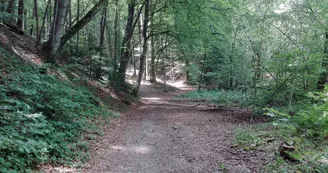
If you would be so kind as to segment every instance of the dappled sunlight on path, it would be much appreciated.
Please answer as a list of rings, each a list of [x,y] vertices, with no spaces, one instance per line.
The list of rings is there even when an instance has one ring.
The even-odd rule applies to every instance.
[[[235,151],[231,150],[232,130],[235,125],[247,123],[249,119],[249,112],[245,110],[221,110],[203,106],[204,107],[193,106],[195,103],[183,102],[175,102],[171,100],[176,95],[192,88],[181,83],[177,85],[168,86],[175,88],[175,92],[165,92],[162,84],[151,85],[146,83],[141,86],[140,97],[143,104],[127,113],[120,118],[113,120],[106,131],[103,139],[96,145],[90,161],[85,167],[84,172],[129,173],[186,172],[215,172],[220,170],[217,164],[221,163],[227,166],[231,172],[258,172],[259,168],[263,161],[255,159],[260,153],[238,156],[235,152],[240,153],[243,151]],[[178,89],[182,86],[182,90]]]

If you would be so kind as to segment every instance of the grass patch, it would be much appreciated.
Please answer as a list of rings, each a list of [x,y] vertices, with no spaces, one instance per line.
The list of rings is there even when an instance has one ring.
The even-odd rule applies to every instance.
[[[113,114],[106,105],[100,104],[100,99],[94,96],[87,87],[77,81],[72,82],[59,79],[55,76],[47,73],[48,66],[41,67],[32,65],[11,54],[4,49],[0,49],[0,154],[0,172],[28,172],[34,169],[40,164],[70,164],[74,163],[78,160],[84,160],[88,158],[88,146],[87,139],[83,139],[83,133],[98,135],[101,131],[92,123],[95,119],[111,117]],[[88,139],[94,139],[93,136]]]

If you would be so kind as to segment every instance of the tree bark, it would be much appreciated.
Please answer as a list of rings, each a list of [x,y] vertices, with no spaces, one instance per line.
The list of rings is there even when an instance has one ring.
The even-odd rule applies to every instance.
[[[152,83],[156,82],[156,75],[155,58],[155,40],[154,36],[152,37],[151,38],[151,52],[150,57],[151,55],[150,66],[150,82]],[[150,25],[153,26],[154,22],[154,18],[155,12],[157,1],[154,4],[151,0],[151,10]],[[153,35],[154,33],[154,29],[152,26],[150,29],[150,35]]]
[[[18,7],[18,17],[16,25],[22,30],[23,30],[23,26],[24,12],[24,0],[19,0]]]
[[[319,91],[323,91],[328,81],[327,77],[328,77],[327,73],[328,71],[328,30],[326,30],[325,37],[324,49],[324,53],[322,61],[322,65],[321,65],[324,71],[321,74],[317,84],[317,88]]]
[[[103,8],[100,21],[100,29],[99,42],[100,52],[100,56],[103,57],[104,44],[105,40],[105,33],[106,25],[107,9],[107,5]]]
[[[128,17],[126,26],[125,33],[122,45],[122,47],[121,51],[122,51],[121,55],[119,71],[119,74],[122,80],[124,81],[127,67],[130,57],[131,47],[131,41],[133,34],[134,31],[133,24],[135,10],[136,2],[135,0],[131,0],[128,6]]]
[[[39,35],[39,40],[37,40],[37,44],[39,44],[41,42],[42,34],[43,32],[45,36],[47,32],[46,30],[48,30],[43,28],[45,28],[46,18],[47,20],[47,15],[49,15],[48,12],[49,7],[51,4],[50,5],[51,1],[49,0],[48,0],[44,14],[44,17],[43,18],[41,27]]]
[[[151,54],[150,69],[150,82],[152,83],[156,82],[156,75],[155,60],[155,41],[154,37],[151,37]]]
[[[114,26],[114,57],[113,61],[114,73],[116,73],[117,67],[117,60],[119,56],[119,30],[118,26],[119,20],[118,1],[119,0],[116,0],[115,3],[115,9]]]
[[[149,19],[149,1],[151,0],[145,0],[145,9],[144,14],[143,29],[142,33],[143,41],[143,48],[142,53],[140,59],[140,65],[138,77],[136,86],[135,87],[132,92],[133,95],[136,96],[137,96],[140,88],[142,77],[144,72],[145,64],[146,57],[148,49],[147,36],[148,27]]]
[[[76,21],[79,21],[80,11],[80,0],[77,0],[77,8]],[[76,41],[76,51],[75,49],[76,53],[77,54],[78,54],[79,48],[79,32],[77,32]]]
[[[60,46],[61,38],[63,34],[63,28],[65,20],[65,16],[67,8],[68,0],[56,0],[55,3],[54,14],[53,28],[52,33],[50,37],[50,55],[48,58],[48,62],[54,63],[55,62],[55,58],[58,53],[60,49]]]
[[[99,79],[101,77],[102,73],[102,68],[101,70],[102,62],[102,58],[104,57],[105,41],[105,30],[106,26],[107,8],[107,4],[103,7],[100,20],[99,43],[100,58],[99,62],[101,63],[98,63],[96,68],[97,68],[95,76],[96,79]]]
[[[37,39],[37,43],[38,45],[40,41],[40,37],[39,22],[38,7],[38,0],[34,0],[34,13],[35,21],[36,35]]]
[[[12,14],[14,10],[15,4],[16,1],[14,0],[9,0],[8,3],[7,9],[7,13]]]
[[[132,54],[133,48],[131,43],[133,35],[136,25],[139,21],[140,16],[144,6],[144,4],[142,4],[135,18],[135,14],[136,0],[132,0],[129,5],[128,16],[127,25],[126,27],[124,39],[122,45],[122,51],[119,70],[119,75],[121,76],[121,80],[123,81],[125,80],[125,76],[128,63],[131,58]],[[133,19],[136,18],[135,20]]]

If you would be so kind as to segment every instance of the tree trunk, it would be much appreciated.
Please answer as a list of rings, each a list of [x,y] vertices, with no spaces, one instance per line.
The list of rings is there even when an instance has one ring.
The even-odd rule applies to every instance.
[[[100,58],[99,62],[101,63],[96,64],[97,66],[96,75],[95,73],[95,78],[98,79],[101,77],[102,73],[102,68],[101,70],[102,62],[102,58],[104,57],[105,41],[105,30],[106,26],[107,8],[107,4],[103,7],[100,20],[100,24],[99,41],[100,54]]]
[[[50,62],[54,62],[54,59],[56,55],[60,52],[65,44],[86,25],[89,23],[101,8],[108,0],[101,0],[80,20],[75,24],[61,37],[67,7],[67,4],[68,0],[58,0],[54,2],[60,1],[59,2],[59,9],[54,11],[58,14],[54,16],[60,15],[59,16],[59,18],[54,18],[54,23],[56,23],[54,30],[52,35],[48,41],[43,47],[46,51],[50,44],[50,47],[51,59],[49,59]]]
[[[326,30],[325,37],[324,51],[324,55],[322,61],[322,65],[321,65],[324,71],[321,74],[317,84],[317,89],[321,91],[323,91],[328,81],[327,77],[328,77],[327,73],[328,71],[328,30]]]
[[[76,21],[79,21],[80,13],[80,0],[77,0],[77,8]],[[76,53],[77,54],[78,54],[79,48],[79,32],[77,32],[76,41],[76,51],[75,49]]]
[[[229,73],[229,89],[233,89],[234,81],[232,75],[233,77],[234,64],[233,60],[235,48],[236,42],[237,32],[239,31],[235,31],[233,41],[231,48],[231,52],[229,58],[229,63],[230,67],[228,68],[230,68]]]
[[[14,10],[15,4],[15,0],[9,0],[8,3],[7,9],[7,13],[12,14]]]
[[[117,67],[117,60],[119,56],[119,25],[118,27],[119,19],[119,15],[118,4],[118,0],[115,0],[115,9],[114,26],[114,56],[113,63],[114,69],[114,73],[116,73]]]
[[[40,41],[40,37],[39,22],[38,7],[38,0],[34,0],[34,11],[35,23],[36,33],[37,41],[37,45]]]
[[[76,34],[85,26],[90,22],[99,11],[102,7],[108,0],[100,0],[85,16],[70,28],[69,29],[61,38],[60,45],[58,51],[59,53],[63,47],[68,41],[69,40]]]
[[[103,9],[101,16],[100,23],[100,29],[99,42],[100,52],[100,56],[103,57],[103,52],[105,51],[103,51],[105,47],[104,45],[105,39],[105,33],[106,25],[107,9],[107,4]]]
[[[147,36],[148,25],[149,19],[149,1],[151,0],[145,0],[145,9],[144,14],[143,29],[142,33],[143,39],[143,48],[142,53],[140,59],[140,67],[138,76],[137,83],[134,89],[133,90],[132,94],[135,96],[137,96],[140,88],[142,78],[144,71],[144,66],[148,49]]]
[[[8,14],[14,14],[14,9],[16,4],[16,0],[8,0],[7,12]],[[13,15],[10,15],[10,16],[9,20],[3,20],[4,23],[11,28],[16,30],[19,29],[15,24],[14,19],[12,16]]]
[[[156,82],[156,75],[155,60],[155,40],[153,36],[151,39],[151,54],[150,69],[150,82],[152,83]]]
[[[139,19],[144,6],[144,4],[143,2],[136,16],[135,15],[135,9],[136,5],[137,5],[135,0],[132,0],[129,5],[128,16],[127,25],[126,27],[124,39],[122,45],[122,51],[120,63],[119,74],[121,76],[121,80],[124,81],[128,63],[131,58],[133,49],[131,46],[132,46],[131,42],[135,28],[137,23],[139,23]],[[135,17],[135,21],[134,19]]]
[[[151,52],[150,59],[151,57],[150,64],[150,82],[152,83],[156,82],[156,76],[155,59],[155,38],[153,37],[151,37]],[[153,25],[154,23],[154,11],[155,13],[156,3],[158,2],[154,3],[151,0],[151,11],[150,24]],[[154,28],[152,26],[150,29],[151,36],[154,32]]]
[[[18,17],[16,25],[22,30],[23,30],[23,26],[24,12],[24,0],[19,0],[18,7]]]
[[[34,24],[32,21],[30,31],[30,35],[33,36]],[[33,9],[32,14],[32,18],[36,15],[34,14],[35,12]]]
[[[123,81],[125,80],[125,75],[128,63],[130,58],[131,46],[131,41],[133,34],[134,30],[133,23],[135,10],[136,2],[135,0],[131,0],[128,6],[128,16],[127,23],[125,31],[124,39],[123,40],[122,47],[121,52],[122,50],[120,62],[119,73],[120,76]]]
[[[52,33],[50,37],[51,42],[50,43],[50,55],[48,61],[49,62],[53,63],[55,62],[55,58],[58,53],[60,49],[60,46],[61,38],[63,34],[63,28],[65,20],[65,16],[67,8],[68,0],[56,0],[55,2],[54,15],[53,28]]]
[[[39,35],[39,40],[37,40],[37,44],[39,44],[41,40],[42,36],[42,34],[43,32],[45,36],[47,32],[46,30],[48,29],[44,29],[48,13],[48,10],[51,2],[52,1],[48,0],[48,2],[45,10],[43,19]]]

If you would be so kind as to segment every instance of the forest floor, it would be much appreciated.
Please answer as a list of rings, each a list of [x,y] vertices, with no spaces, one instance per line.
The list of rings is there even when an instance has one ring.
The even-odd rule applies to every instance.
[[[241,149],[232,148],[233,132],[234,127],[240,125],[249,124],[250,115],[250,111],[245,109],[227,108],[215,108],[189,101],[178,100],[174,97],[183,93],[187,88],[179,88],[174,92],[165,92],[157,85],[144,84],[141,88],[140,95],[142,103],[120,117],[112,120],[104,130],[104,136],[96,143],[91,148],[91,156],[90,160],[83,169],[82,172],[130,173],[185,172],[259,172],[261,167],[268,161],[269,157],[267,153],[263,151],[245,151]]]

